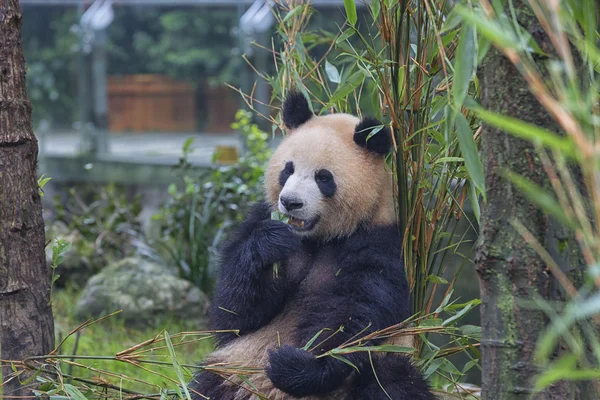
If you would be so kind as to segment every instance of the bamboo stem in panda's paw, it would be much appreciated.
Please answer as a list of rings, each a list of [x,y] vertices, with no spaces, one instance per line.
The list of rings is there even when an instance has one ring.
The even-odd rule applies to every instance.
[[[278,211],[273,211],[271,214],[271,220],[274,220],[282,222],[287,224],[289,221],[289,217],[283,214]],[[280,263],[276,262],[273,265],[273,273],[275,278],[279,277],[279,264]]]

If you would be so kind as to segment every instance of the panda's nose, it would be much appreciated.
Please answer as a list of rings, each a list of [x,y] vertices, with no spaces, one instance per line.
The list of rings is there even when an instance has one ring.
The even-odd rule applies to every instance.
[[[297,199],[292,198],[288,197],[281,197],[280,199],[281,203],[286,210],[290,211],[302,208],[303,207],[303,203]]]

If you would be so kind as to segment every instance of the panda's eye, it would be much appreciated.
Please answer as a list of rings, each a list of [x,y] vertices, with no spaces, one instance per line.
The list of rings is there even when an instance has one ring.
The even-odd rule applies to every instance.
[[[334,180],[333,174],[329,171],[325,169],[321,169],[315,173],[315,180],[321,192],[324,196],[329,198],[333,197],[336,192],[337,186]]]
[[[279,180],[280,185],[283,187],[290,176],[293,175],[294,171],[294,164],[292,161],[288,161],[285,165],[285,166],[280,173]]]
[[[325,183],[333,180],[333,176],[331,172],[327,170],[323,169],[316,172],[315,178],[317,181]]]

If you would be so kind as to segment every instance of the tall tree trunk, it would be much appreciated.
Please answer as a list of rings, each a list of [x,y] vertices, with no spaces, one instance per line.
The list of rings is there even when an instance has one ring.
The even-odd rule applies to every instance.
[[[54,326],[50,300],[50,285],[44,250],[45,240],[41,201],[36,176],[38,145],[32,129],[31,114],[31,105],[26,92],[26,76],[21,38],[21,28],[22,18],[17,0],[0,0],[0,360],[22,360],[26,357],[47,354],[54,347]],[[7,382],[0,391],[0,396],[21,396],[30,395],[30,391],[20,386],[19,379],[10,379],[12,371],[10,365],[2,364],[2,382]]]
[[[481,290],[483,400],[532,399],[534,378],[538,371],[533,359],[536,343],[548,321],[544,312],[522,301],[536,296],[555,301],[564,300],[551,273],[536,253],[511,226],[510,221],[515,218],[525,225],[540,243],[545,246],[575,283],[581,283],[584,265],[572,234],[541,212],[502,176],[506,168],[546,188],[547,178],[533,146],[490,126],[485,126],[482,133],[481,154],[484,166],[488,201],[482,209],[481,234],[476,260]],[[491,49],[479,71],[482,83],[482,102],[485,108],[558,132],[557,125],[529,91],[526,83],[512,63],[499,52]],[[534,399],[598,399],[590,383],[559,382],[547,390],[533,395]],[[536,18],[523,0],[516,0],[514,4],[519,22],[548,54],[554,53],[552,45]],[[542,76],[548,76],[544,59],[537,59]]]

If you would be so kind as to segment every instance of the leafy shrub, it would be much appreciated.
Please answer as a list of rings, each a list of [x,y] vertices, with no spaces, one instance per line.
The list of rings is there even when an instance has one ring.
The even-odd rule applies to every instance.
[[[241,132],[247,142],[247,151],[235,164],[211,167],[209,171],[198,175],[192,170],[188,158],[191,151],[192,138],[186,142],[183,149],[183,155],[177,168],[181,184],[171,184],[169,188],[169,198],[154,218],[159,223],[161,235],[158,244],[166,251],[178,270],[181,277],[191,281],[208,294],[212,292],[214,277],[213,267],[215,250],[233,224],[241,219],[246,212],[250,204],[258,200],[262,193],[262,177],[271,152],[267,141],[268,135],[251,122],[251,113],[240,110],[236,115],[236,121],[231,127]]]
[[[144,245],[145,241],[140,222],[138,218],[142,208],[140,195],[130,200],[123,190],[112,184],[98,190],[94,187],[91,191],[91,201],[88,202],[78,193],[79,189],[70,188],[68,200],[64,203],[57,197],[54,202],[56,213],[54,222],[65,223],[67,232],[76,232],[79,239],[76,243],[72,243],[73,249],[91,267],[92,271],[96,272],[114,260],[119,260],[138,252]]]

